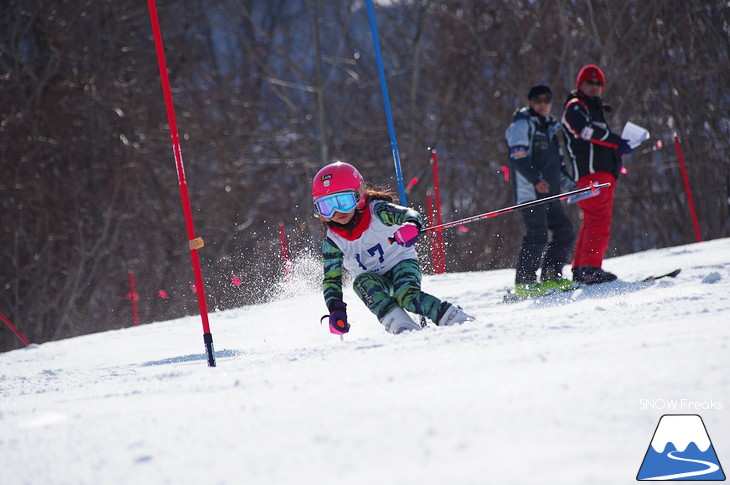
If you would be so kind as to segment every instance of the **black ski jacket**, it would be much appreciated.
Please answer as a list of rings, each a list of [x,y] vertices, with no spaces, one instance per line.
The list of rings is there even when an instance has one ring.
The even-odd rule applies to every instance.
[[[576,182],[580,177],[597,172],[608,172],[618,178],[622,165],[621,157],[616,150],[622,138],[611,132],[608,124],[604,116],[604,111],[610,111],[603,104],[601,98],[590,98],[577,91],[573,91],[565,104],[562,119],[563,131],[566,143],[566,148],[573,164],[573,172]]]
[[[550,115],[544,118],[527,107],[523,107],[515,112],[511,123],[505,133],[505,138],[511,163],[513,187],[517,204],[560,193],[561,183],[562,154],[557,137],[560,129],[560,124],[556,118]],[[551,186],[548,194],[538,194],[534,185],[543,179]]]

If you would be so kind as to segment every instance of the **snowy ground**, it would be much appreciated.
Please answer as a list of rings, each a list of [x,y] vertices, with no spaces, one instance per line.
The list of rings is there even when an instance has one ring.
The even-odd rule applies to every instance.
[[[199,316],[43,344],[0,354],[0,484],[439,484],[628,484],[634,481],[660,416],[667,414],[701,414],[726,475],[730,461],[730,238],[610,259],[603,266],[624,280],[537,302],[500,303],[503,291],[513,280],[512,270],[425,277],[424,290],[462,305],[479,320],[456,328],[430,328],[415,334],[388,336],[351,291],[346,293],[353,329],[342,342],[317,323],[325,308],[315,284],[305,282],[311,289],[269,304],[210,314],[218,367],[207,367],[202,347],[202,329]],[[626,282],[681,267],[680,276],[651,283]]]

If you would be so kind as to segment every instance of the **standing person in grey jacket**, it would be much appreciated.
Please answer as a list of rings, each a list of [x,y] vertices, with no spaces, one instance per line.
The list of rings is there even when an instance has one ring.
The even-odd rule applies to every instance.
[[[517,204],[559,194],[561,189],[562,155],[558,140],[560,122],[550,114],[553,93],[547,85],[532,86],[528,94],[528,105],[517,110],[505,134],[511,165],[513,186]],[[569,260],[575,235],[572,225],[565,213],[560,201],[557,200],[521,210],[525,231],[516,265],[515,296],[522,298],[542,295],[549,291],[573,289],[573,283],[562,276],[563,267]],[[540,282],[537,281],[537,269],[541,269]]]

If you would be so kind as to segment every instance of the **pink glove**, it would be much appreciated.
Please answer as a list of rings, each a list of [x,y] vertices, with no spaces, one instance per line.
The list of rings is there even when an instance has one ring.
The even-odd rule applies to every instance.
[[[419,229],[415,224],[407,223],[402,226],[394,233],[394,237],[396,241],[396,243],[405,247],[409,247],[413,246],[417,242],[419,235]]]

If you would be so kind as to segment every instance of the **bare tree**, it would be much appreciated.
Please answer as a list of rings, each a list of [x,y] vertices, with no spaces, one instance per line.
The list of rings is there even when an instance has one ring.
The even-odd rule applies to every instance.
[[[624,159],[628,172],[619,179],[610,254],[615,255],[694,241],[673,135],[681,138],[703,239],[728,236],[727,180],[730,127],[728,7],[724,1],[634,0],[625,1],[403,0],[375,10],[404,176],[422,179],[408,194],[408,203],[422,210],[431,183],[427,147],[438,148],[444,216],[448,221],[512,204],[512,193],[500,168],[508,162],[502,134],[533,83],[550,83],[558,101],[567,97],[582,64],[598,63],[607,75],[606,102],[613,107],[609,121],[615,131],[630,120],[651,130],[652,140]],[[136,272],[143,323],[197,312],[185,232],[147,9],[137,2],[40,2],[16,0],[0,5],[0,221],[0,310],[35,342],[130,326],[127,271]],[[338,159],[355,163],[372,183],[395,185],[393,161],[367,15],[360,1],[283,0],[159,1],[158,6],[197,230],[207,243],[200,255],[212,310],[271,299],[281,274],[277,227],[283,221],[294,257],[317,253],[320,227],[311,214],[310,179],[322,164]],[[449,271],[512,267],[521,234],[520,219],[507,215],[446,233]],[[0,331],[1,350],[20,346],[9,331]],[[581,214],[572,205],[568,211],[577,225]],[[244,281],[239,287],[231,283],[231,275]]]

